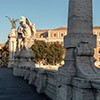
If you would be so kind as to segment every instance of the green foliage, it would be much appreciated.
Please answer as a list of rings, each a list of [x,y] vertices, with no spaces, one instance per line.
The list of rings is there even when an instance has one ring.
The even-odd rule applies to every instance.
[[[39,62],[45,59],[46,54],[48,46],[44,41],[39,41],[35,40],[34,43],[35,44],[31,47],[35,55],[36,60],[34,61]]]
[[[2,49],[2,63],[3,65],[7,65],[8,61],[8,57],[9,49],[9,40],[7,40],[7,41]]]
[[[35,40],[34,45],[33,44],[32,49],[35,55],[35,62],[38,63],[42,62],[44,64],[49,64],[54,65],[62,63],[60,62],[63,61],[64,53],[64,49],[58,42],[52,43],[47,43],[43,41]]]

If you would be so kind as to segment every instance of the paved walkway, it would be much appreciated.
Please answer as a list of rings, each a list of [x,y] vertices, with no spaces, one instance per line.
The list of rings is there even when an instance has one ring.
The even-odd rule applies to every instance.
[[[12,73],[12,69],[2,68],[0,68],[0,100],[50,100],[48,99],[47,99],[45,95],[41,94],[43,95],[38,94],[36,91],[34,86],[29,86],[26,81],[25,82],[22,78],[13,76]]]

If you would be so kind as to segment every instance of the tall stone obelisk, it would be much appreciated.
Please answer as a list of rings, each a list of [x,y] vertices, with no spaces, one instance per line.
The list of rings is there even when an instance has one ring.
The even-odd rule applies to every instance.
[[[68,33],[77,33],[82,34],[86,33],[86,34],[90,33],[91,35],[93,27],[92,23],[93,25],[92,20],[92,0],[69,0],[69,8],[68,23]]]
[[[61,67],[60,67],[58,71],[57,84],[57,100],[94,100],[92,94],[94,93],[90,90],[89,84],[87,80],[91,80],[91,78],[98,77],[97,73],[95,69],[93,56],[94,54],[94,49],[96,41],[96,39],[94,35],[93,34],[93,30],[92,11],[92,0],[69,0],[69,4],[68,23],[68,36],[67,34],[64,38],[64,48],[65,46],[67,53],[66,51],[65,64]],[[87,96],[90,95],[92,96]],[[85,90],[86,89],[88,90]],[[85,94],[82,94],[83,93]]]
[[[69,35],[65,37],[64,41],[65,40],[64,44],[66,48],[67,47],[73,46],[76,47],[77,44],[83,41],[84,42],[89,42],[90,46],[92,46],[93,49],[95,46],[95,39],[91,41],[88,41],[92,39],[91,36],[93,37],[93,26],[92,11],[92,0],[69,0],[69,6],[68,21],[68,34]],[[68,36],[69,36],[72,36],[69,38],[68,38]],[[69,39],[67,39],[66,38],[67,38]],[[70,42],[69,40],[70,39]]]
[[[69,74],[72,76],[77,74],[78,75],[82,77],[88,77],[88,71],[91,70],[90,73],[94,74],[92,73],[94,73],[91,65],[94,65],[92,64],[90,65],[91,61],[90,63],[88,56],[89,57],[93,57],[94,53],[95,44],[96,42],[96,38],[93,34],[93,27],[92,10],[92,0],[69,0],[69,5],[68,22],[68,35],[65,36],[64,41],[64,47],[66,48],[67,52],[65,60],[65,63],[64,68],[68,68],[66,69],[70,71],[74,73]],[[89,73],[89,75],[90,77],[91,75]],[[71,67],[68,66],[72,65],[71,66]],[[61,69],[65,70],[62,68],[61,68]],[[88,66],[86,67],[83,66]],[[91,60],[93,61],[93,59]],[[77,69],[77,73],[76,71]],[[92,62],[93,63],[95,62]],[[60,72],[60,69],[59,70]],[[70,69],[72,70],[69,70]]]

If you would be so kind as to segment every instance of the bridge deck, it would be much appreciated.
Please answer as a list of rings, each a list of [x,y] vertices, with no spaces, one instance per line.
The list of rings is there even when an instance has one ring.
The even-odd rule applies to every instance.
[[[41,95],[37,93],[34,86],[29,86],[26,81],[25,82],[22,78],[13,76],[12,73],[12,69],[2,68],[0,68],[0,100],[48,100],[50,99],[46,99],[48,98],[44,95],[43,94]]]

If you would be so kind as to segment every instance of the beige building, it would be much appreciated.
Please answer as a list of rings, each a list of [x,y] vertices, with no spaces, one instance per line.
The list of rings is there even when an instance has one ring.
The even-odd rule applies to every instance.
[[[94,56],[96,60],[95,65],[98,67],[100,67],[100,26],[95,26],[93,29],[93,34],[97,35],[96,36],[96,48],[94,49],[95,51]]]
[[[67,31],[66,27],[57,27],[59,28],[49,29],[45,29],[41,30],[43,29],[39,30],[36,30],[35,39],[39,40],[43,40],[47,42],[60,42],[58,43],[63,44],[63,38],[66,34],[67,36]]]
[[[63,45],[63,38],[66,34],[67,36],[67,28],[65,27],[57,27],[59,28],[49,29],[45,29],[37,30],[35,35],[35,39],[38,40],[43,40],[47,42],[52,42],[50,43],[54,42],[58,42],[57,41],[61,44]],[[94,54],[94,58],[96,59],[95,65],[98,67],[100,67],[100,26],[94,26],[93,30],[93,34],[97,35],[96,36],[96,46]]]

